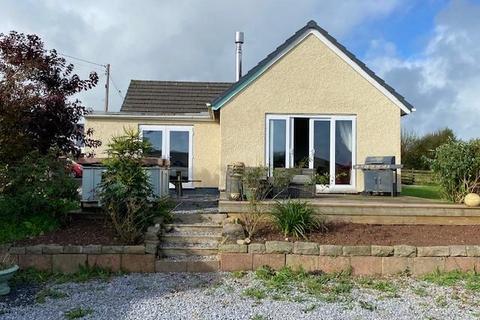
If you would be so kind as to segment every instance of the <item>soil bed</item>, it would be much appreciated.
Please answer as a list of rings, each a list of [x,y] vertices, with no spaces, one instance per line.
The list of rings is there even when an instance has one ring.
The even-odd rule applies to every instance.
[[[308,235],[308,241],[315,242],[322,244],[343,245],[395,245],[404,244],[418,246],[447,245],[458,245],[463,244],[476,245],[480,244],[480,225],[459,226],[439,225],[374,225],[364,224],[342,223],[343,224],[329,224],[327,233],[312,233]],[[253,238],[253,242],[263,242],[267,240],[286,240],[280,232],[271,226],[263,226]],[[304,239],[289,238],[288,241],[307,241]]]
[[[16,242],[17,246],[27,245],[46,244],[71,245],[113,245],[122,244],[119,240],[115,238],[115,233],[112,227],[107,224],[103,219],[98,220],[75,218],[66,226],[60,229],[29,239],[24,239]]]

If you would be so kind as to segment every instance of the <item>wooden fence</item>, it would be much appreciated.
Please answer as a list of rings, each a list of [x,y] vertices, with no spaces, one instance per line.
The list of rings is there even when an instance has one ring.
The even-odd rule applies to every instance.
[[[407,184],[424,185],[435,184],[434,176],[432,171],[426,170],[404,169],[402,169],[401,174],[402,185],[403,184]]]

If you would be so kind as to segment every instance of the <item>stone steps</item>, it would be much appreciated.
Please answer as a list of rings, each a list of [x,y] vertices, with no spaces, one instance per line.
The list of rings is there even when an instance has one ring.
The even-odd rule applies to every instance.
[[[190,232],[203,233],[216,233],[220,232],[221,234],[222,226],[218,224],[197,223],[191,224],[181,224],[175,223],[173,224],[166,224],[164,228],[167,232],[182,232],[186,233]]]
[[[188,243],[197,244],[211,244],[218,245],[222,238],[220,234],[210,234],[188,233],[184,233],[174,232],[172,233],[167,233],[162,236],[162,242],[174,244],[190,244]]]
[[[177,214],[174,218],[174,223],[189,224],[203,223],[208,224],[217,224],[215,225],[221,224],[223,220],[227,218],[227,214]]]
[[[219,259],[215,256],[199,257],[193,256],[191,257],[179,257],[174,259],[168,258],[160,259],[155,262],[155,272],[163,272],[165,273],[170,272],[215,272],[220,269]]]

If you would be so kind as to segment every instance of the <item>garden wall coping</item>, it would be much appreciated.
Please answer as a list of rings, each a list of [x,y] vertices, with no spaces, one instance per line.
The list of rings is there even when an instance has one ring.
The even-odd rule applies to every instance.
[[[87,245],[83,246],[75,245],[64,245],[48,244],[46,245],[22,246],[11,246],[8,250],[9,254],[19,255],[32,254],[39,255],[68,254],[146,254],[146,249],[145,245],[95,245]]]
[[[343,246],[339,245],[319,245],[318,243],[297,241],[298,242],[276,241],[267,241],[264,243],[252,243],[248,245],[226,244],[220,246],[219,252],[230,253],[275,254],[277,253],[303,255],[315,255],[336,257],[341,256],[353,257],[358,256],[393,257],[405,257],[409,258],[414,257],[480,257],[480,245],[425,246],[397,245],[393,246],[373,245],[369,246],[365,245],[360,245],[356,246],[348,245]]]

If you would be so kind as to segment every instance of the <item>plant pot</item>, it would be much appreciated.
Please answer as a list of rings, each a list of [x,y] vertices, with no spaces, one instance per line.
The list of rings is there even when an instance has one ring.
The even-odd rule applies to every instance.
[[[10,288],[8,284],[8,282],[19,268],[17,265],[14,266],[4,270],[0,270],[0,295],[6,295],[10,292]]]

